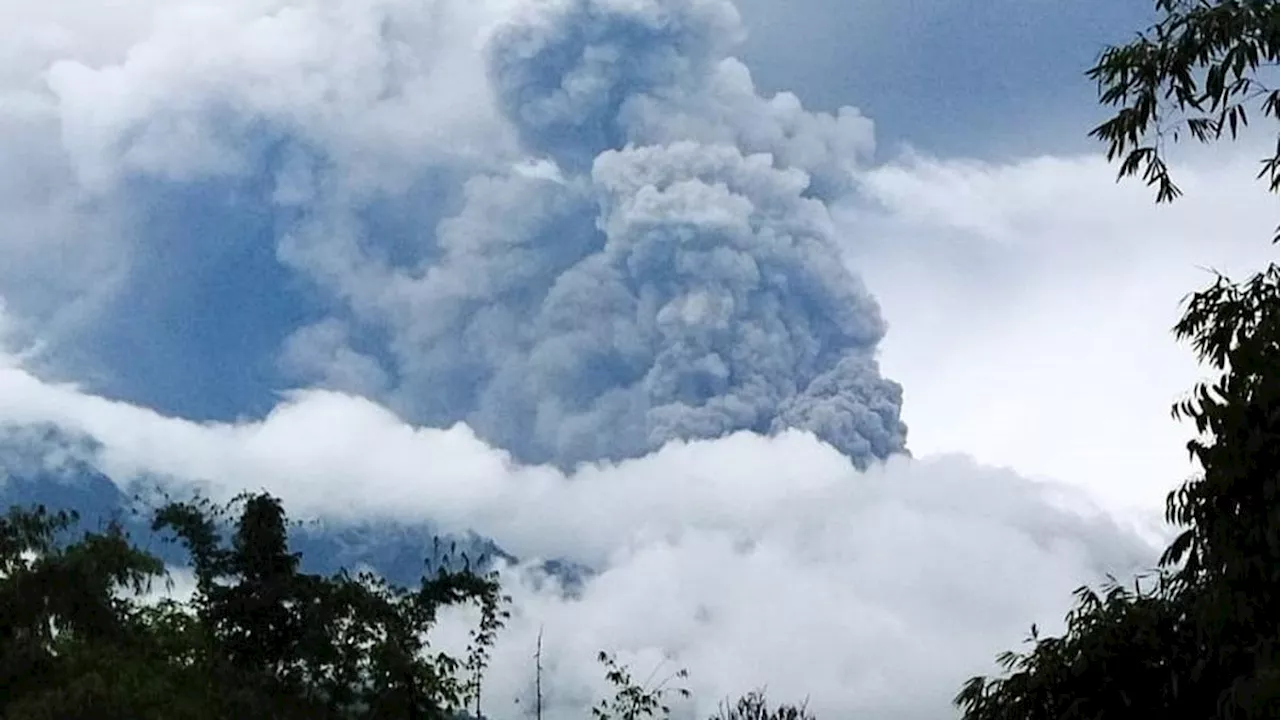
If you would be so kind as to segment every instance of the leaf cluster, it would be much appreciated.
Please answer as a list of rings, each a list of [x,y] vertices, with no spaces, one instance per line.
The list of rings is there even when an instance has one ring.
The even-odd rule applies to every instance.
[[[168,502],[154,513],[153,530],[167,532],[188,551],[197,585],[191,600],[143,602],[138,596],[165,574],[160,561],[136,549],[116,526],[75,539],[65,537],[76,519],[70,514],[14,508],[0,523],[0,685],[7,689],[0,701],[0,717],[11,718],[341,718],[455,718],[470,701],[478,708],[479,683],[494,637],[507,615],[495,576],[438,568],[413,588],[394,585],[370,573],[323,576],[299,572],[299,556],[288,549],[288,521],[278,499],[264,494],[246,494],[221,507],[205,501]],[[431,649],[428,636],[442,608],[472,602],[481,608],[482,622],[464,661]]]
[[[599,701],[592,709],[592,717],[596,720],[638,720],[642,718],[667,718],[671,711],[666,699],[669,694],[682,698],[690,698],[690,691],[681,685],[671,686],[672,680],[685,680],[688,676],[687,669],[679,669],[659,682],[653,683],[653,677],[661,667],[657,667],[646,682],[636,682],[627,666],[619,664],[614,656],[603,651],[598,654],[598,661],[604,666],[606,679],[615,689],[613,697]]]
[[[1249,124],[1250,107],[1267,119],[1280,120],[1280,90],[1267,83],[1268,71],[1280,64],[1280,5],[1273,0],[1157,0],[1156,6],[1163,18],[1129,43],[1107,48],[1086,75],[1097,83],[1102,104],[1117,108],[1113,116],[1092,130],[1090,135],[1108,144],[1107,160],[1119,160],[1119,177],[1137,176],[1156,189],[1156,202],[1169,202],[1183,193],[1172,179],[1166,160],[1167,143],[1188,136],[1201,143],[1211,143],[1227,137],[1234,138]],[[1280,190],[1280,137],[1273,156],[1262,161],[1259,178],[1267,177],[1271,190]]]
[[[807,703],[796,705],[782,705],[771,708],[764,689],[758,689],[747,693],[738,699],[736,703],[731,704],[727,701],[722,702],[716,715],[710,720],[814,720],[814,716],[807,710]]]
[[[1233,719],[1280,717],[1280,267],[1273,265],[1240,283],[1218,274],[1211,286],[1188,297],[1174,335],[1189,343],[1212,376],[1172,408],[1175,419],[1189,420],[1197,432],[1186,448],[1201,469],[1166,498],[1166,520],[1181,530],[1162,555],[1155,574],[1129,588],[1113,580],[1099,592],[1081,587],[1062,637],[1041,638],[1033,629],[1029,650],[1002,655],[1003,677],[970,679],[955,699],[966,720],[1086,720],[1173,716]],[[1108,144],[1108,160],[1120,159],[1120,177],[1138,174],[1157,189],[1158,203],[1179,196],[1162,158],[1163,141],[1185,132],[1205,144],[1233,137],[1248,123],[1247,103],[1259,101],[1263,115],[1280,120],[1280,92],[1267,86],[1263,78],[1280,57],[1280,3],[1273,0],[1157,0],[1163,19],[1127,45],[1107,49],[1088,74],[1098,81],[1102,102],[1120,110],[1092,134]],[[1274,157],[1265,161],[1258,178],[1267,177],[1271,191],[1280,190],[1280,142]]]
[[[1173,407],[1174,416],[1191,420],[1199,434],[1187,446],[1203,470],[1167,496],[1166,520],[1183,529],[1162,555],[1157,574],[1130,589],[1112,581],[1100,593],[1082,587],[1062,637],[1040,638],[1033,631],[1031,651],[1001,656],[1006,676],[996,679],[972,678],[955,699],[967,720],[1101,719],[1176,713],[1225,719],[1280,717],[1280,268],[1274,265],[1239,284],[1220,276],[1212,286],[1192,296],[1174,333],[1194,346],[1202,361],[1218,373]]]

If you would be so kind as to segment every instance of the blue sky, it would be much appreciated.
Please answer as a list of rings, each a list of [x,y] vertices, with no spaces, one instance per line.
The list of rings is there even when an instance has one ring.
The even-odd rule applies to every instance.
[[[187,187],[150,187],[133,191],[146,198],[147,222],[138,229],[139,252],[129,272],[141,281],[128,282],[109,313],[75,340],[90,365],[105,368],[104,392],[186,417],[230,420],[242,415],[259,416],[270,408],[281,385],[275,359],[285,338],[297,327],[319,316],[317,296],[309,285],[278,263],[275,250],[276,218],[247,191],[228,184],[210,183]]]
[[[1144,0],[987,0],[979,3],[950,0],[810,0],[782,3],[769,0],[743,0],[740,5],[750,33],[744,50],[763,88],[792,90],[816,107],[829,108],[851,102],[877,121],[880,143],[890,150],[901,142],[944,155],[1009,158],[1016,155],[1094,149],[1085,135],[1099,117],[1095,87],[1083,75],[1106,45],[1123,42],[1154,19],[1153,4]]]

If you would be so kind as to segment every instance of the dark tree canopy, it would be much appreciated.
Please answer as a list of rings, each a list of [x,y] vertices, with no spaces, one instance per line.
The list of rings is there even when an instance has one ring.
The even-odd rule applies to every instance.
[[[956,697],[966,720],[1103,720],[1138,716],[1224,718],[1280,718],[1280,375],[1280,270],[1274,266],[1239,285],[1223,278],[1191,299],[1175,334],[1192,342],[1202,360],[1217,372],[1216,379],[1199,386],[1174,409],[1176,415],[1191,419],[1199,434],[1187,447],[1204,470],[1168,496],[1166,518],[1182,530],[1163,554],[1159,571],[1129,587],[1113,582],[1098,592],[1082,587],[1062,637],[1032,637],[1033,648],[1025,653],[1009,653],[1000,658],[1008,674],[1000,679],[973,678]]]
[[[14,508],[0,522],[0,688],[0,716],[7,719],[274,718],[452,718],[479,700],[479,678],[495,631],[506,616],[496,579],[466,570],[428,572],[416,589],[392,585],[370,574],[321,576],[299,573],[298,556],[288,551],[288,521],[277,499],[266,495],[246,495],[221,508],[206,502],[170,503],[155,512],[154,529],[168,531],[189,550],[197,587],[191,601],[140,602],[126,593],[142,593],[165,572],[160,561],[134,548],[117,526],[76,538],[67,537],[75,519],[71,514]],[[430,650],[427,637],[441,608],[462,603],[477,603],[483,619],[465,659]],[[226,519],[234,514],[229,540],[221,535]]]
[[[1029,651],[1002,655],[1003,678],[972,678],[955,699],[966,720],[1117,720],[1137,717],[1280,718],[1280,268],[1274,265],[1240,283],[1219,275],[1211,286],[1190,296],[1174,335],[1189,342],[1213,376],[1173,408],[1175,418],[1190,420],[1197,434],[1186,446],[1202,470],[1167,497],[1166,519],[1180,530],[1152,575],[1126,585],[1113,581],[1098,591],[1081,587],[1062,637],[1040,637],[1033,628]],[[1162,21],[1126,45],[1107,49],[1088,74],[1098,81],[1102,102],[1120,109],[1092,133],[1108,145],[1108,159],[1120,159],[1120,178],[1137,174],[1157,189],[1157,202],[1171,201],[1180,194],[1163,159],[1164,143],[1187,135],[1206,143],[1234,137],[1248,121],[1247,106],[1257,101],[1264,115],[1280,120],[1280,92],[1265,85],[1267,71],[1280,59],[1280,3],[1275,0],[1158,0]],[[1259,178],[1267,177],[1271,191],[1280,190],[1280,143],[1276,156],[1263,162]]]
[[[116,522],[97,532],[73,533],[77,518],[71,513],[14,507],[0,519],[0,719],[14,720],[240,720],[244,718],[362,720],[483,720],[482,681],[496,637],[508,615],[496,574],[472,571],[472,560],[434,543],[427,569],[417,587],[401,587],[368,573],[323,575],[300,573],[300,556],[289,549],[289,522],[279,500],[267,494],[246,494],[221,507],[204,500],[167,503],[154,512],[152,528],[187,549],[196,587],[190,600],[143,601],[139,596],[167,577],[163,563],[135,547]],[[600,720],[638,720],[669,717],[668,696],[688,698],[688,690],[670,683],[688,676],[683,668],[655,681],[657,669],[642,684],[609,653],[598,655],[614,694],[582,712]],[[430,633],[442,608],[470,603],[481,610],[464,655],[458,658],[430,647]],[[711,720],[813,720],[801,707],[783,706],[770,710],[762,692],[749,694]],[[536,713],[540,720],[542,704],[539,656]]]

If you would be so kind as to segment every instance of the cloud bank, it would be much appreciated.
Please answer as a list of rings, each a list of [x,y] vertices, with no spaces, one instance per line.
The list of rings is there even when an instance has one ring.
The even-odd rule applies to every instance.
[[[1016,467],[1023,475],[1053,477],[1084,488],[1110,508],[1148,507],[1158,517],[1164,496],[1195,470],[1184,448],[1194,429],[1170,418],[1169,409],[1205,375],[1190,347],[1174,342],[1170,330],[1180,317],[1182,298],[1212,281],[1211,268],[1241,279],[1273,262],[1277,199],[1255,178],[1258,159],[1272,152],[1273,140],[1257,137],[1207,151],[1181,146],[1171,164],[1187,195],[1174,204],[1155,206],[1152,193],[1139,182],[1115,183],[1115,168],[1100,155],[1027,157],[1006,164],[913,155],[859,175],[860,194],[838,205],[833,214],[845,237],[860,238],[844,247],[852,266],[860,269],[893,327],[881,346],[883,368],[908,389],[903,418],[912,429],[912,450],[922,454],[965,452],[986,463]]]
[[[1149,564],[1155,551],[1099,511],[1082,513],[1080,494],[951,456],[918,461],[900,457],[864,473],[808,432],[790,431],[771,437],[742,432],[716,440],[671,443],[644,458],[591,466],[568,475],[552,466],[518,465],[463,426],[442,430],[407,425],[388,410],[361,398],[324,391],[305,392],[282,404],[259,423],[197,424],[45,382],[13,366],[0,370],[0,428],[51,427],[69,436],[92,439],[77,451],[121,485],[156,478],[177,492],[196,487],[224,499],[246,487],[271,490],[297,515],[343,520],[426,521],[446,530],[479,529],[528,563],[504,572],[515,601],[513,622],[500,639],[486,695],[493,716],[514,716],[531,680],[530,656],[539,627],[545,630],[549,718],[576,717],[603,690],[593,661],[596,651],[610,648],[644,672],[663,659],[690,669],[698,704],[684,709],[705,716],[723,696],[766,684],[778,697],[809,698],[820,717],[933,718],[946,716],[948,701],[966,674],[989,670],[995,653],[1020,641],[1032,621],[1054,628],[1075,586],[1108,571],[1126,572]],[[531,567],[546,558],[566,558],[599,570],[575,598],[567,598]],[[468,618],[453,615],[441,631],[458,635]]]

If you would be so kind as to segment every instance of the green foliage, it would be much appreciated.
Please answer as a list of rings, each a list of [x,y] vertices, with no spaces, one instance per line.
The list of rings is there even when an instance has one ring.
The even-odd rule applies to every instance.
[[[781,705],[771,710],[763,689],[750,692],[742,697],[734,705],[723,701],[718,712],[711,720],[814,720],[813,715],[809,713],[805,704],[797,705]]]
[[[1163,19],[1127,44],[1106,49],[1087,75],[1098,83],[1101,103],[1118,108],[1117,113],[1090,133],[1108,144],[1108,160],[1120,159],[1119,177],[1138,175],[1157,190],[1157,202],[1168,202],[1181,194],[1164,160],[1166,142],[1187,135],[1205,144],[1237,135],[1248,123],[1251,104],[1262,116],[1280,120],[1280,90],[1267,85],[1261,72],[1280,63],[1280,4],[1272,0],[1157,0],[1156,6]],[[1258,177],[1267,177],[1271,190],[1280,190],[1280,141],[1273,156],[1263,161]]]
[[[0,523],[0,685],[0,718],[83,718],[453,718],[473,699],[478,713],[480,681],[490,648],[506,614],[495,576],[441,569],[424,577],[417,588],[398,587],[370,574],[322,576],[300,573],[298,556],[288,550],[287,518],[278,500],[267,495],[244,495],[221,508],[204,501],[168,504],[156,511],[153,528],[169,531],[189,552],[197,586],[191,601],[146,603],[135,598],[164,573],[160,561],[133,548],[116,526],[69,543],[60,540],[75,519],[73,515],[14,509]],[[483,617],[464,661],[431,650],[427,639],[441,608],[466,603],[477,604]],[[221,529],[234,516],[229,539]]]
[[[1168,564],[1185,560],[1188,578],[1204,572],[1216,579],[1250,583],[1257,591],[1280,582],[1280,541],[1275,476],[1268,477],[1280,464],[1280,349],[1280,268],[1274,266],[1238,285],[1219,275],[1212,287],[1193,296],[1175,331],[1179,339],[1190,339],[1199,357],[1219,374],[1216,382],[1199,384],[1188,399],[1174,407],[1174,417],[1191,419],[1202,436],[1189,442],[1188,449],[1206,472],[1169,497],[1167,519],[1187,528],[1170,548],[1164,561]],[[1252,577],[1235,577],[1235,573],[1249,573]]]
[[[597,720],[637,720],[641,718],[669,717],[671,711],[665,699],[670,693],[685,699],[690,696],[689,690],[683,686],[669,687],[670,681],[687,679],[689,673],[684,669],[680,669],[656,684],[650,684],[651,678],[643,683],[636,682],[627,666],[618,664],[614,656],[602,651],[598,656],[599,662],[604,665],[608,682],[615,688],[614,697],[600,701],[592,709],[592,716]],[[655,668],[654,675],[659,670]]]
[[[1081,587],[1062,637],[1041,638],[1033,629],[1029,651],[1002,655],[1003,678],[973,677],[955,698],[966,720],[1105,720],[1137,717],[1280,718],[1280,267],[1273,266],[1238,284],[1220,275],[1211,286],[1190,296],[1174,335],[1190,344],[1213,375],[1173,407],[1174,418],[1190,420],[1198,434],[1186,446],[1202,470],[1167,497],[1166,519],[1182,531],[1164,552],[1154,575],[1128,589],[1112,581],[1099,592]],[[1149,184],[1158,186],[1157,201],[1168,201],[1179,195],[1159,154],[1162,139],[1179,131],[1167,123],[1170,113],[1180,114],[1183,127],[1203,143],[1234,136],[1247,121],[1245,102],[1261,99],[1264,115],[1280,118],[1280,94],[1264,86],[1257,73],[1280,58],[1280,2],[1266,1],[1159,0],[1164,20],[1128,45],[1107,50],[1089,74],[1099,81],[1103,103],[1122,106],[1117,115],[1092,133],[1109,144],[1109,159],[1121,158],[1120,177],[1142,171]],[[1280,144],[1275,159],[1265,162],[1260,178],[1269,175],[1272,191],[1280,189]]]
[[[1199,434],[1187,447],[1203,469],[1168,496],[1166,519],[1183,530],[1164,552],[1156,576],[1129,589],[1112,582],[1099,593],[1082,587],[1062,638],[1030,638],[1035,647],[1025,654],[1009,653],[1000,659],[1008,674],[1000,679],[973,678],[956,698],[967,720],[1102,719],[1179,712],[1202,718],[1280,718],[1280,407],[1280,268],[1274,266],[1238,285],[1220,276],[1212,286],[1192,296],[1175,330],[1218,375],[1173,408],[1176,417],[1191,419]]]
[[[1134,717],[1150,712],[1152,717],[1172,716],[1175,711],[1190,710],[1190,697],[1195,691],[1186,680],[1199,646],[1178,600],[1165,594],[1168,579],[1160,578],[1150,587],[1126,588],[1112,581],[1099,593],[1085,587],[1077,591],[1077,606],[1067,618],[1067,629],[1062,637],[1042,638],[1032,628],[1033,651],[1023,654],[1009,652],[1000,656],[1000,663],[1009,674],[1001,679],[971,678],[956,698],[967,720],[1017,720]],[[1213,717],[1213,713],[1193,714],[1187,716]]]
[[[1189,398],[1174,407],[1175,416],[1192,420],[1199,434],[1187,447],[1203,470],[1167,497],[1167,520],[1183,529],[1162,556],[1160,571],[1146,584],[1129,589],[1112,582],[1100,594],[1082,587],[1062,638],[1031,638],[1034,648],[1026,654],[1010,653],[1000,658],[1009,675],[1000,679],[973,678],[956,698],[967,720],[1103,719],[1178,712],[1202,718],[1280,718],[1280,409],[1280,268],[1274,266],[1238,285],[1220,276],[1212,286],[1191,298],[1176,331],[1218,375],[1196,387]]]
[[[480,604],[481,616],[478,625],[469,632],[469,643],[464,667],[467,675],[461,689],[462,706],[472,708],[476,718],[484,718],[481,707],[482,693],[482,679],[489,662],[491,649],[496,640],[496,635],[510,615],[504,606],[510,603],[510,596],[496,594],[496,585],[495,592],[480,595]]]
[[[690,691],[682,686],[670,686],[673,680],[684,680],[689,677],[686,669],[677,670],[658,683],[652,683],[653,678],[662,667],[655,668],[648,680],[642,683],[636,682],[627,666],[618,664],[613,655],[601,651],[597,660],[605,666],[607,680],[614,689],[614,695],[609,699],[599,701],[592,709],[592,716],[597,720],[637,720],[641,718],[670,718],[671,710],[665,698],[671,694],[684,699],[690,698]],[[745,694],[734,703],[723,701],[718,710],[709,720],[815,720],[805,705],[781,705],[771,709],[764,690],[760,689]]]
[[[203,499],[167,503],[154,512],[152,527],[187,549],[196,587],[190,600],[141,598],[165,572],[161,561],[134,548],[118,525],[72,537],[75,514],[13,508],[0,522],[0,717],[6,720],[233,720],[248,718],[357,720],[367,718],[450,720],[481,717],[482,680],[496,636],[509,615],[495,575],[472,573],[470,559],[462,556],[462,570],[435,544],[436,570],[429,568],[416,588],[399,587],[371,574],[320,576],[299,572],[300,556],[289,551],[287,517],[278,499],[264,494],[244,494],[221,506]],[[610,654],[599,654],[615,694],[591,709],[596,720],[634,720],[669,717],[668,696],[690,697],[688,689],[670,685],[688,674],[680,669],[659,682],[638,683]],[[481,615],[462,659],[432,650],[428,638],[441,609],[470,602]],[[813,720],[802,706],[769,709],[762,693],[750,694],[712,720]],[[537,711],[541,712],[541,641],[539,637]]]
[[[152,685],[164,679],[139,675],[134,660],[146,654],[146,648],[136,643],[136,617],[118,595],[120,589],[142,592],[164,570],[159,561],[133,549],[118,525],[111,524],[101,533],[86,533],[77,541],[70,541],[69,531],[78,518],[73,514],[37,507],[27,512],[12,508],[0,521],[0,684],[12,704],[1,713],[7,718],[30,718],[126,717],[129,709],[117,700],[124,682]]]

